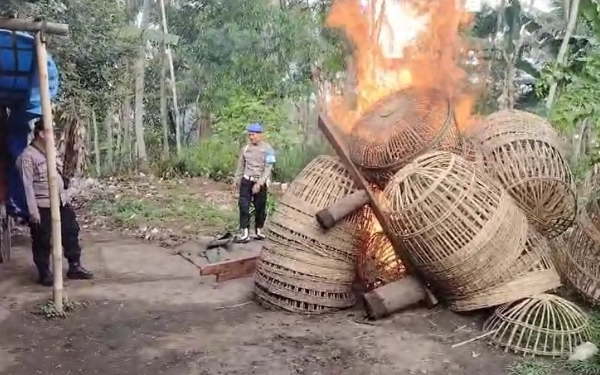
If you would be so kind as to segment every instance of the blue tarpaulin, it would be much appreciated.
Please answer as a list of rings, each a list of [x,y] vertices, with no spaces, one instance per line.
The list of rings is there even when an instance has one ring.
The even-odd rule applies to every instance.
[[[15,165],[16,160],[27,145],[28,136],[30,132],[30,121],[41,117],[41,103],[34,38],[30,34],[10,31],[0,29],[0,107],[8,107],[10,114],[4,128],[8,161],[8,198],[5,203],[9,214],[27,219],[28,215],[23,186]],[[55,63],[49,54],[47,62],[51,100],[57,97],[59,86],[59,72]]]

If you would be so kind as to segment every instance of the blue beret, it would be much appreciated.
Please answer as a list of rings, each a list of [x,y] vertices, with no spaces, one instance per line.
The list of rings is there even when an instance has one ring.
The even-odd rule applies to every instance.
[[[246,130],[250,133],[261,133],[263,132],[263,128],[262,124],[258,123],[254,123],[249,125],[248,125]]]

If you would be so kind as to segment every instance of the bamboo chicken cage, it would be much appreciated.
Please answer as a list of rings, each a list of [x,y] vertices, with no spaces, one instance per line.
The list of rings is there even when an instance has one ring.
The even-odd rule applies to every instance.
[[[447,150],[451,151],[460,150],[460,136],[455,122],[453,110],[450,101],[441,92],[418,90],[413,88],[399,91],[381,100],[373,106],[371,110],[362,117],[353,128],[349,138],[349,151],[352,161],[361,169],[368,180],[383,188],[392,176],[399,170],[417,156],[431,150]]]
[[[487,288],[459,298],[450,300],[450,308],[455,311],[469,311],[493,307],[558,288],[562,283],[552,260],[550,245],[546,239],[534,229],[530,227],[527,239],[521,254],[497,283]]]
[[[565,147],[558,135],[544,119],[531,113],[514,110],[503,110],[488,116],[477,130],[474,136],[480,144],[484,154],[487,172],[504,186],[529,218],[543,234],[550,238],[558,236],[571,226],[575,218],[577,204],[575,187],[571,171],[563,155]]]
[[[584,208],[581,209],[572,232],[569,237],[568,245],[564,251],[557,251],[556,255],[559,261],[564,262],[562,267],[564,274],[570,285],[574,287],[584,298],[593,304],[600,304],[600,197],[596,196],[597,192]]]
[[[383,204],[389,216],[393,234],[399,237],[404,247],[415,263],[432,283],[435,289],[448,297],[466,296],[496,284],[500,281],[521,254],[527,237],[528,224],[524,215],[508,194],[486,175],[476,169],[474,165],[457,155],[442,150],[423,155],[397,173],[384,190]]]
[[[269,231],[258,262],[255,274],[255,293],[259,302],[265,306],[303,314],[319,314],[351,306],[356,302],[351,290],[355,272],[356,250],[359,239],[357,230],[358,220],[357,215],[351,215],[326,233],[321,229],[315,218],[316,213],[354,191],[355,187],[353,181],[340,161],[330,156],[319,156],[309,163],[290,185],[279,201],[270,221]]]

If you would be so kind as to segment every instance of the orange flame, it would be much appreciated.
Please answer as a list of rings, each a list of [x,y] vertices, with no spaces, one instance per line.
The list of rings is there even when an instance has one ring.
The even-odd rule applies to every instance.
[[[347,74],[355,74],[356,82],[353,93],[335,96],[326,101],[325,106],[330,117],[342,130],[350,131],[358,119],[372,106],[378,101],[399,90],[409,87],[440,90],[447,94],[455,103],[457,121],[461,127],[468,125],[473,101],[467,96],[463,96],[462,92],[466,82],[466,75],[461,65],[466,61],[465,56],[466,49],[459,33],[472,19],[458,0],[335,0],[327,21],[329,26],[342,29],[353,46],[353,64],[356,70]],[[354,108],[349,108],[347,98],[348,94],[356,95]]]

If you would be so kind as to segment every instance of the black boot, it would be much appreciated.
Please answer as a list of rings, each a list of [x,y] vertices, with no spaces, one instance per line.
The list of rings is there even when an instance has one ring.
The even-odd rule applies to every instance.
[[[46,286],[48,287],[53,286],[53,273],[48,270],[39,270],[39,274],[38,283],[41,285]]]
[[[94,277],[93,273],[84,268],[80,263],[71,263],[68,270],[67,274],[67,278],[69,279],[76,280],[86,280],[93,279]]]

